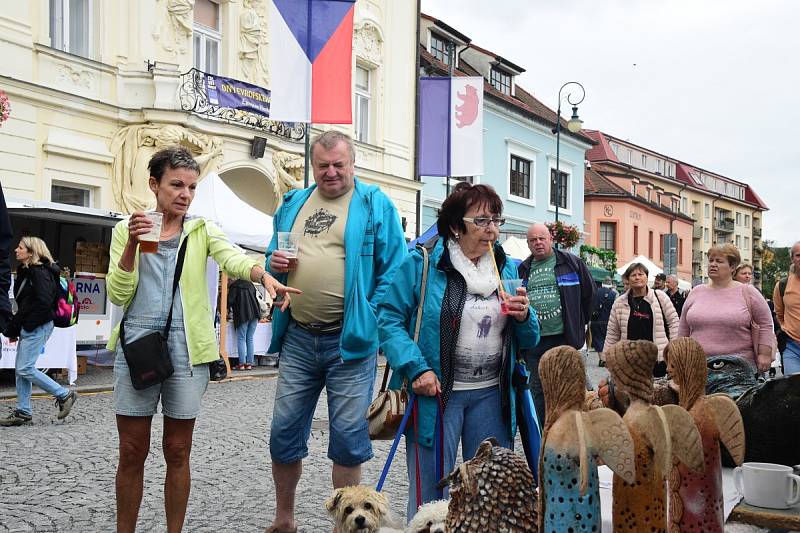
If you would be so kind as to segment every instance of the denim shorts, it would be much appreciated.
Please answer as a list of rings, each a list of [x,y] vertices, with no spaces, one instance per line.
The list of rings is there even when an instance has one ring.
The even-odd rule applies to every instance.
[[[133,388],[128,367],[122,351],[121,342],[117,346],[114,367],[114,398],[116,415],[128,416],[151,416],[156,414],[160,399],[162,406],[161,412],[165,416],[176,419],[196,419],[201,411],[201,402],[209,381],[209,371],[208,364],[191,366],[184,338],[177,338],[185,332],[181,331],[171,331],[168,341],[170,355],[175,372],[165,381],[142,390],[137,390]]]
[[[339,349],[340,333],[316,336],[300,328],[293,321],[288,328],[283,341],[269,442],[271,458],[274,462],[284,464],[296,462],[309,455],[307,445],[316,404],[323,387],[327,390],[328,413],[330,433],[327,457],[338,465],[347,467],[358,466],[373,457],[366,414],[372,396],[377,360],[375,355],[355,360],[343,360]]]

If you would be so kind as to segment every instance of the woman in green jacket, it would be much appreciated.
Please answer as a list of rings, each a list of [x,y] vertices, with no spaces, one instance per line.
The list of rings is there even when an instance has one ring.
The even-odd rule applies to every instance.
[[[166,464],[165,499],[168,532],[179,532],[183,526],[190,488],[190,471],[189,460],[194,425],[209,378],[208,363],[219,358],[206,276],[207,257],[212,257],[231,277],[261,282],[273,298],[278,294],[284,294],[284,308],[289,304],[289,292],[298,292],[279,283],[260,266],[231,244],[216,225],[202,218],[186,216],[199,179],[199,165],[185,148],[175,147],[158,151],[149,162],[149,185],[156,198],[156,209],[163,217],[157,248],[154,253],[143,253],[141,237],[152,229],[154,223],[142,212],[133,213],[130,218],[117,224],[113,232],[107,286],[110,301],[124,307],[124,340],[116,329],[108,348],[116,351],[114,371],[114,398],[119,440],[119,460],[116,479],[117,532],[134,532],[143,491],[144,464],[149,451],[151,423],[160,400],[164,417],[163,451]],[[174,373],[160,383],[138,390],[133,386],[123,347],[155,332],[164,332],[171,312],[167,343]],[[186,252],[178,287],[173,296],[173,283],[179,249],[185,242]]]

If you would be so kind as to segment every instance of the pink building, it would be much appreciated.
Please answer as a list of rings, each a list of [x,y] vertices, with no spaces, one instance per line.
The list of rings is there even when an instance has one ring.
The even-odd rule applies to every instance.
[[[615,250],[617,257],[617,264],[621,266],[641,254],[663,268],[664,254],[664,236],[670,233],[678,235],[678,248],[677,269],[679,278],[691,282],[692,276],[692,249],[693,219],[683,214],[628,191],[611,179],[602,175],[591,168],[587,168],[584,175],[584,207],[586,243],[599,248]]]

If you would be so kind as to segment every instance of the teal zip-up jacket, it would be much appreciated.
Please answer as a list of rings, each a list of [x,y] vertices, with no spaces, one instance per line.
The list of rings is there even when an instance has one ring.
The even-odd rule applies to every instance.
[[[453,268],[448,261],[442,261],[445,252],[444,239],[439,238],[429,256],[429,264],[423,313],[418,343],[413,343],[413,338],[420,295],[423,263],[422,252],[417,248],[400,265],[391,284],[378,308],[378,327],[382,350],[393,372],[389,385],[389,389],[400,389],[403,379],[411,381],[426,371],[433,369],[441,383],[442,377],[440,357],[441,341],[440,317],[443,299],[447,285],[447,270]],[[501,390],[508,395],[506,399],[510,408],[508,428],[512,439],[516,433],[516,413],[515,390],[511,385],[514,366],[519,349],[535,347],[539,340],[539,324],[534,309],[530,307],[529,320],[521,322],[509,318],[512,336],[508,349],[509,353],[504,354],[512,364],[502,365],[507,371],[507,376],[501,376]],[[428,447],[432,446],[437,409],[435,397],[418,396],[419,418],[418,422],[419,444]],[[496,245],[494,251],[503,279],[517,279],[516,267],[506,257],[501,247]],[[451,333],[457,337],[457,330]],[[498,418],[504,414],[497,413]]]
[[[390,199],[376,186],[363,184],[356,178],[349,208],[345,230],[345,283],[343,327],[340,338],[340,354],[346,361],[375,355],[379,345],[377,331],[377,306],[390,283],[396,269],[407,254],[407,247],[397,211]],[[285,195],[283,203],[273,217],[274,233],[266,253],[266,269],[285,285],[289,276],[285,273],[273,273],[269,268],[270,256],[277,247],[277,233],[291,231],[298,213],[317,185],[306,189],[291,191]],[[273,315],[270,353],[280,352],[289,320],[289,314],[276,308]]]

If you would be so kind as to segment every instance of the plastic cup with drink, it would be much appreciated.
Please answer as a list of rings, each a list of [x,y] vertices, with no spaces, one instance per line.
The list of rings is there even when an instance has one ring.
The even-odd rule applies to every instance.
[[[297,257],[300,237],[301,233],[285,232],[278,232],[278,248],[284,255],[287,259],[289,263],[287,268],[290,272],[297,268]]]
[[[144,213],[145,217],[152,222],[153,225],[148,233],[139,236],[139,249],[141,253],[156,253],[158,250],[158,245],[159,243],[163,218],[163,214],[159,212],[151,211]]]
[[[508,301],[511,297],[516,296],[516,289],[522,286],[522,279],[502,279],[501,282],[500,292],[501,308],[501,313],[505,315],[509,314],[509,303]]]

